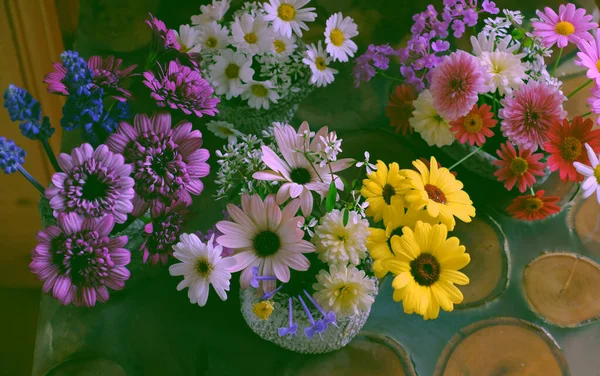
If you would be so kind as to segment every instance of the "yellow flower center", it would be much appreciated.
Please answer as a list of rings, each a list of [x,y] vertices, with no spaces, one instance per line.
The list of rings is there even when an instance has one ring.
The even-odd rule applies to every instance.
[[[575,32],[575,28],[574,26],[571,22],[565,21],[560,21],[562,22],[557,23],[555,27],[555,31],[559,34],[565,36],[571,35]]]
[[[180,52],[185,53],[186,53],[191,49],[188,46],[183,43],[180,43]]]
[[[252,32],[250,33],[249,33],[244,36],[244,40],[249,44],[254,44],[256,43],[258,39],[256,34]]]
[[[344,298],[349,295],[353,294],[353,289],[350,287],[346,285],[343,285],[336,293],[336,295],[341,298]]]
[[[483,126],[483,120],[479,114],[475,113],[473,114],[468,114],[464,119],[463,125],[466,131],[470,133],[476,133],[480,131]]]
[[[226,67],[225,72],[225,74],[227,78],[232,79],[238,78],[239,74],[240,67],[237,64],[231,63]]]
[[[395,189],[392,185],[388,184],[385,184],[382,190],[382,196],[386,204],[389,205],[391,204],[391,198],[396,194],[396,190]]]
[[[268,319],[272,313],[274,309],[274,306],[272,302],[267,300],[266,300],[255,303],[253,306],[253,312],[255,316],[264,321]]]
[[[429,198],[430,199],[438,203],[445,204],[446,202],[446,197],[444,193],[441,189],[436,186],[430,184],[426,184],[424,188]]]
[[[338,47],[342,46],[345,39],[343,32],[337,28],[334,28],[330,33],[330,39],[333,45],[337,46]]]
[[[518,175],[523,175],[528,169],[528,163],[524,158],[518,157],[514,159],[513,159],[511,163],[510,167],[513,172]]]
[[[292,5],[288,4],[281,4],[278,8],[277,12],[280,19],[287,22],[294,20],[296,11],[294,7]]]
[[[284,52],[286,48],[286,46],[284,42],[280,40],[275,40],[274,43],[274,47],[276,52],[279,53],[279,54]]]
[[[581,141],[574,137],[566,137],[563,141],[560,152],[562,157],[565,161],[572,162],[574,161],[581,155],[582,149]]]
[[[600,61],[599,59],[596,63],[596,67],[599,72],[600,70]]]
[[[318,70],[323,71],[327,68],[326,60],[322,57],[317,57],[315,61],[315,64]]]
[[[421,253],[419,256],[410,262],[410,272],[414,279],[419,285],[424,286],[430,286],[436,282],[439,278],[441,270],[440,265],[436,257],[429,253]]]
[[[208,47],[211,48],[215,48],[218,44],[218,40],[214,37],[211,37],[207,38],[206,42],[205,42]]]
[[[594,175],[599,185],[600,183],[600,164],[596,166],[594,170]]]
[[[541,209],[544,205],[543,201],[539,198],[536,196],[531,196],[525,200],[524,207],[524,209],[530,212],[535,212]]]
[[[233,135],[234,135],[234,132],[229,128],[222,126],[221,127],[217,127],[218,131],[219,131],[223,134],[228,136]]]
[[[196,270],[198,274],[199,275],[205,279],[209,277],[214,268],[214,266],[208,262],[208,258],[202,257],[197,261],[196,266]]]
[[[266,97],[268,93],[268,89],[264,86],[259,84],[253,84],[251,87],[251,91],[255,97]]]

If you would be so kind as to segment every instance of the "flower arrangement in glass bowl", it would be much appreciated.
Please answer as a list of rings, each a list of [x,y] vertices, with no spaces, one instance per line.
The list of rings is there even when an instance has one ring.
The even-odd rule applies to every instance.
[[[552,171],[558,173],[564,183],[583,183],[585,198],[596,191],[598,176],[594,174],[600,143],[600,130],[594,129],[592,120],[585,118],[592,113],[600,113],[597,103],[599,76],[597,64],[600,32],[597,25],[586,11],[571,4],[561,4],[557,12],[549,7],[537,12],[537,17],[527,21],[519,11],[500,10],[493,1],[485,0],[480,4],[476,1],[446,0],[440,12],[432,4],[422,13],[413,15],[412,35],[406,46],[396,50],[387,46],[369,46],[367,52],[356,59],[354,70],[356,85],[369,80],[378,73],[392,80],[396,86],[390,95],[386,112],[396,130],[404,135],[416,133],[430,146],[438,147],[458,162],[451,169],[459,164],[483,177],[501,182],[508,191],[518,190],[520,194],[505,210],[516,218],[526,220],[543,219],[560,211],[559,197],[546,196],[542,185]],[[562,93],[562,84],[556,73],[564,48],[572,44],[578,49],[575,64],[586,68],[589,80],[566,96]],[[594,84],[588,100],[592,111],[568,120],[563,104],[590,84]],[[398,56],[400,63],[400,76],[391,76],[386,72],[391,56]],[[459,39],[469,37],[470,49]],[[455,40],[463,49],[450,47]],[[551,67],[547,61],[553,55],[554,61]]]

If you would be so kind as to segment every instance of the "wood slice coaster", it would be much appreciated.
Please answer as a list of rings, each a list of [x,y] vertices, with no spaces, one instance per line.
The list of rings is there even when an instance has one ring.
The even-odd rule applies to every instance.
[[[450,341],[442,353],[435,370],[434,376],[463,376],[467,375],[478,376],[520,375],[559,376],[570,375],[565,358],[557,344],[550,335],[541,328],[529,322],[513,318],[505,317],[480,321],[472,324],[460,330]]]
[[[595,256],[600,256],[600,212],[598,209],[598,204],[593,196],[587,199],[582,199],[581,191],[569,212],[568,219],[568,227],[576,233],[582,245]]]
[[[320,355],[312,355],[308,357],[303,357],[294,362],[290,363],[283,374],[285,376],[362,376],[366,375],[373,376],[417,376],[412,361],[401,345],[391,338],[383,334],[367,332],[362,332],[353,339],[347,346],[334,352]]]
[[[547,253],[537,258],[527,265],[523,274],[523,291],[532,311],[546,321],[554,325],[562,327],[576,327],[596,320],[600,315],[600,270],[600,266],[591,260],[576,254],[559,252],[561,253]]]
[[[478,216],[470,223],[465,223],[458,221],[454,231],[448,235],[459,237],[461,244],[466,245],[466,251],[471,257],[471,262],[460,271],[469,276],[470,284],[462,286],[457,286],[463,294],[464,298],[463,302],[454,308],[458,309],[479,306],[496,298],[506,290],[509,280],[508,244],[500,226],[490,218],[483,216]]]

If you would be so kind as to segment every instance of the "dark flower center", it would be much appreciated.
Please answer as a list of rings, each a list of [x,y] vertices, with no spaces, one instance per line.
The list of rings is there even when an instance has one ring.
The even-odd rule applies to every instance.
[[[237,64],[231,63],[226,67],[225,72],[225,74],[227,78],[232,79],[238,78],[239,74],[240,68]]]
[[[267,257],[276,253],[280,249],[281,243],[279,236],[275,233],[269,230],[265,230],[256,235],[253,241],[255,250],[257,254],[261,257]]]
[[[513,172],[518,175],[523,175],[528,169],[528,162],[524,158],[518,157],[512,160],[510,167]]]
[[[539,198],[537,196],[533,196],[526,199],[524,205],[525,210],[526,210],[530,212],[535,212],[541,209],[544,205],[543,201]]]
[[[451,88],[454,92],[462,92],[464,89],[464,81],[462,77],[455,77],[457,78],[452,78],[449,83],[449,84]]]
[[[563,141],[560,152],[563,159],[568,162],[573,162],[581,155],[582,149],[581,141],[574,137],[566,137]]]
[[[174,159],[174,155],[173,150],[165,150],[164,153],[156,155],[152,158],[151,168],[156,174],[160,176],[164,176],[166,171],[169,169],[169,165]]]
[[[207,258],[201,258],[197,261],[196,266],[196,270],[198,274],[204,278],[207,278],[210,274],[214,268],[212,264],[209,263]]]
[[[387,205],[391,205],[391,198],[396,195],[396,193],[395,189],[392,185],[388,184],[385,184],[382,190],[382,196]]]
[[[539,124],[538,124],[541,118],[540,114],[536,112],[531,110],[527,110],[525,113],[525,124],[524,124],[526,129],[537,128]]]
[[[109,189],[110,185],[105,182],[101,181],[97,175],[91,175],[87,177],[87,178],[82,188],[82,199],[89,201],[93,201],[99,199],[105,198]]]
[[[430,199],[438,203],[445,204],[446,202],[446,197],[443,191],[439,188],[434,185],[428,184],[426,184],[424,188],[429,198]]]
[[[428,253],[421,253],[419,256],[410,262],[410,270],[411,274],[417,283],[422,286],[429,286],[435,283],[439,279],[440,271],[440,265],[438,261],[432,254]]]
[[[292,170],[290,174],[290,177],[292,181],[293,182],[301,185],[309,183],[311,180],[311,176],[309,171],[305,168],[300,167]]]

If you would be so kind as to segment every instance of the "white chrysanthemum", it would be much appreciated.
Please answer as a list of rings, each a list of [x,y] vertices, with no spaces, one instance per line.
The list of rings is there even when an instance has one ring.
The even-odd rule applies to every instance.
[[[354,54],[357,50],[357,46],[351,39],[359,34],[356,25],[351,17],[343,17],[342,12],[335,13],[326,22],[325,38],[327,52],[332,56],[335,61],[347,62],[349,58],[354,56]]]
[[[326,86],[327,85],[334,81],[334,74],[338,74],[337,70],[328,66],[332,59],[322,48],[321,41],[319,41],[317,47],[313,44],[307,46],[306,55],[303,59],[302,62],[310,67],[312,74],[310,82],[318,87]]]
[[[492,93],[498,90],[501,95],[510,94],[513,90],[518,88],[523,84],[526,77],[526,68],[519,57],[509,52],[496,51],[492,52],[483,52],[479,58],[480,64],[486,68],[486,84]]]
[[[263,5],[264,10],[266,13],[265,20],[272,21],[274,30],[285,36],[292,37],[292,29],[297,36],[302,37],[302,29],[309,30],[304,22],[313,22],[317,16],[313,7],[307,8],[302,8],[311,1],[309,0],[271,0]]]
[[[196,53],[200,52],[201,48],[199,41],[199,31],[192,27],[188,25],[181,25],[179,31],[180,32],[175,31],[176,39],[180,46],[180,51],[184,53]]]
[[[223,121],[212,121],[207,124],[207,129],[208,129],[219,138],[227,139],[229,144],[235,143],[238,137],[244,136],[244,134],[239,131],[235,129],[233,124]]]
[[[191,19],[193,25],[199,25],[201,26],[208,23],[212,21],[221,21],[226,13],[230,7],[230,0],[213,0],[212,4],[200,6],[201,15],[192,16]]]
[[[227,47],[229,43],[229,31],[226,27],[222,26],[215,21],[212,21],[202,26],[198,27],[198,33],[199,31],[198,39],[203,51],[212,51],[219,50],[223,49]]]
[[[409,121],[414,130],[419,133],[424,140],[431,146],[435,145],[439,147],[452,144],[455,138],[450,129],[449,121],[441,116],[433,105],[433,98],[430,90],[424,90],[413,103],[414,107],[413,116]]]
[[[231,275],[230,269],[235,265],[235,259],[231,257],[221,258],[222,247],[219,245],[213,245],[213,237],[205,244],[194,234],[182,234],[180,237],[180,242],[173,246],[173,257],[182,262],[170,266],[169,271],[172,276],[182,276],[185,278],[177,286],[178,292],[188,286],[188,296],[192,304],[197,304],[202,307],[206,304],[208,297],[210,284],[212,285],[218,296],[224,301],[227,299],[226,291],[229,291]]]
[[[341,264],[345,265],[349,263],[357,265],[366,257],[367,253],[366,243],[370,232],[368,220],[361,218],[357,212],[353,211],[348,212],[348,222],[344,227],[344,212],[336,209],[328,213],[321,218],[321,222],[315,229],[315,235],[313,239],[318,257],[320,260],[329,264]]]
[[[600,205],[600,160],[599,162],[600,155],[597,155],[590,145],[586,142],[585,147],[588,153],[589,165],[578,162],[574,162],[573,164],[578,173],[582,174],[585,177],[582,185],[584,199],[596,194],[596,199]]]
[[[334,311],[339,318],[358,314],[369,310],[374,300],[374,296],[377,292],[376,286],[374,280],[366,276],[365,272],[352,265],[348,266],[344,265],[331,265],[329,271],[321,270],[316,276],[317,283],[313,284],[313,288],[315,292],[313,296],[318,303],[323,307],[325,311]]]
[[[270,81],[265,81],[261,82],[257,81],[251,81],[243,86],[243,92],[241,96],[244,100],[248,99],[248,104],[251,108],[268,110],[271,102],[278,103],[279,95],[273,90],[274,86]]]
[[[232,34],[231,41],[232,43],[238,50],[252,54],[263,54],[272,50],[273,34],[267,23],[261,15],[254,17],[248,14],[245,14],[240,17],[236,18],[231,27]]]
[[[225,94],[227,99],[238,96],[243,93],[244,89],[243,84],[251,81],[255,71],[251,67],[252,59],[241,53],[234,52],[230,49],[226,49],[221,51],[219,56],[214,57],[214,63],[210,68],[210,77],[215,89],[216,94],[221,95]]]
[[[295,43],[294,37],[288,37],[278,34],[274,35],[273,43],[272,52],[274,56],[281,57],[286,57],[292,54],[295,50],[297,46]]]

